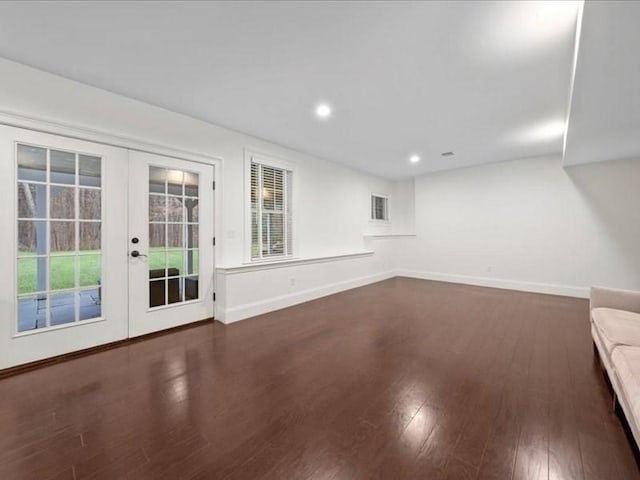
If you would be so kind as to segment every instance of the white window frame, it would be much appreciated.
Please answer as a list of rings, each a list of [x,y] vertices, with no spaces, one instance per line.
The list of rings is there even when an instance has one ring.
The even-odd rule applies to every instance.
[[[373,192],[370,194],[369,209],[369,215],[371,223],[381,224],[382,223],[387,224],[391,222],[390,213],[390,196],[385,194],[380,194]],[[373,218],[373,205],[374,197],[384,198],[385,202],[385,219],[377,219]]]
[[[297,252],[297,234],[296,223],[298,190],[297,167],[295,163],[285,159],[280,158],[271,154],[264,153],[251,149],[245,149],[244,155],[245,183],[244,199],[245,205],[245,225],[244,232],[245,254],[245,263],[266,263],[294,259]],[[291,251],[281,255],[273,255],[261,258],[252,258],[252,236],[251,213],[251,167],[252,163],[257,163],[266,166],[281,169],[291,172],[291,178],[292,188],[288,193],[291,211],[291,226],[289,234],[292,240],[290,244]]]

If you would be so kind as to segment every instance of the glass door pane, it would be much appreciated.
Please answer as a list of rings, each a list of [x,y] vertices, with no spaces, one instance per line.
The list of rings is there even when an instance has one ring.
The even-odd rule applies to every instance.
[[[154,308],[199,299],[199,287],[198,274],[199,270],[198,237],[199,174],[186,171],[155,166],[148,166],[149,183],[148,188],[149,275],[148,283],[149,299],[149,308]]]
[[[17,251],[17,300],[18,306],[17,333],[102,317],[101,300],[102,258],[101,254],[102,196],[102,157],[83,155],[75,152],[18,143],[16,150],[18,176],[16,185],[18,201],[16,216],[18,234]]]

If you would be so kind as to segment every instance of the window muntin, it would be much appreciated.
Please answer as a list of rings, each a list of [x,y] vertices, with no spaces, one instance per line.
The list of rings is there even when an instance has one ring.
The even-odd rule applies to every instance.
[[[251,166],[250,192],[251,212],[251,260],[258,260],[292,255],[292,248],[291,195],[292,171],[252,161]]]
[[[25,332],[102,317],[102,189],[102,157],[21,143],[16,145],[17,183],[17,276],[16,280],[18,309],[17,332]]]

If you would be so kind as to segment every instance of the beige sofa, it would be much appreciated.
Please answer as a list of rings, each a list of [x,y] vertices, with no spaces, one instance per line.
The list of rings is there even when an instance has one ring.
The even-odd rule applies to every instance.
[[[593,340],[603,366],[607,373],[614,391],[614,405],[617,397],[638,446],[640,446],[640,292],[596,287],[592,287],[590,297],[591,329]]]

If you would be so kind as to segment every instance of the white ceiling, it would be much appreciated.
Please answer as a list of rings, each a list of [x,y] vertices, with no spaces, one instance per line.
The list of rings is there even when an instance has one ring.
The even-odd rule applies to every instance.
[[[432,171],[563,151],[561,127],[566,116],[573,58],[577,4],[573,2],[221,2],[49,2],[0,2],[0,56],[316,155],[390,178],[408,177]],[[322,100],[333,106],[333,118],[322,122],[313,115],[314,106]],[[423,160],[415,165],[408,162],[410,154],[419,154]],[[454,157],[440,157],[444,151],[455,151]]]
[[[576,71],[565,154],[565,166],[600,161],[640,157],[640,51],[640,2],[589,1],[585,5],[581,30]]]

